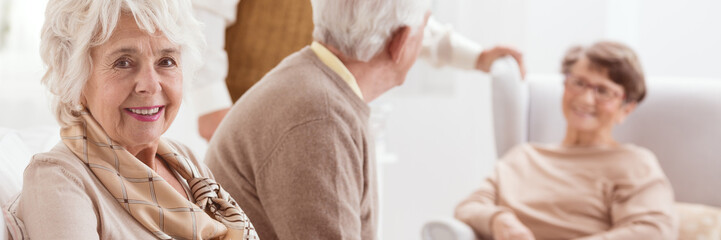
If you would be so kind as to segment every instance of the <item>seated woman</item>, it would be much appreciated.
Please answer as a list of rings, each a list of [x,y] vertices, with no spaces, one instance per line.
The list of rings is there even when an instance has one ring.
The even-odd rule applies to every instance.
[[[588,47],[576,47],[569,50],[562,63],[562,70],[565,75],[565,89],[562,102],[562,108],[567,124],[566,136],[561,143],[552,145],[524,144],[513,148],[498,162],[492,175],[472,194],[456,208],[455,217],[471,226],[479,237],[498,240],[517,239],[676,239],[677,229],[672,188],[652,152],[639,146],[619,143],[611,136],[614,126],[622,122],[644,98],[646,91],[643,72],[635,53],[629,47],[613,42],[600,42]]]
[[[20,195],[8,205],[13,217],[8,223],[15,239],[180,239],[258,239],[253,226],[234,200],[215,182],[209,170],[191,154],[187,147],[161,137],[175,118],[181,103],[184,81],[190,80],[203,43],[203,37],[188,0],[144,0],[130,1],[52,0],[48,3],[42,35],[42,56],[48,68],[43,81],[55,98],[54,107],[61,129],[62,140],[49,152],[35,155],[24,173],[24,185]]]

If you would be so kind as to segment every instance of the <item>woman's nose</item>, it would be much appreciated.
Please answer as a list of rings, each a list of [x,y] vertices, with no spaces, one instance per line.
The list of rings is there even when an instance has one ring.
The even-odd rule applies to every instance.
[[[156,70],[153,66],[145,66],[140,72],[137,76],[136,84],[135,89],[136,93],[141,94],[146,94],[153,95],[161,90],[160,80],[160,76]]]
[[[595,89],[587,87],[586,89],[585,87],[578,97],[578,100],[582,101],[583,103],[592,104],[590,105],[595,104],[596,96]]]

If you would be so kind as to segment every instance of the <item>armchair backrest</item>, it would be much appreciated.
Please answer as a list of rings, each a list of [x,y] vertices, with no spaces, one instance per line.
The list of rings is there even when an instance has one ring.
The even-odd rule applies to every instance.
[[[628,118],[625,122],[614,129],[614,136],[621,142],[632,143],[649,149],[654,152],[674,188],[677,201],[698,203],[721,207],[721,79],[660,78],[651,77],[647,79],[647,97]],[[513,146],[525,142],[557,143],[562,140],[566,130],[566,123],[561,111],[561,101],[563,89],[563,75],[541,76],[529,76],[524,82],[519,79],[515,62],[507,61],[493,68],[492,96],[494,129],[497,155],[501,156]]]

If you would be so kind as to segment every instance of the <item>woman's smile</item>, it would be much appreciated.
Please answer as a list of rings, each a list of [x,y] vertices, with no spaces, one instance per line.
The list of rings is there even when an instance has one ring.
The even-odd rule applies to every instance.
[[[593,110],[586,109],[582,107],[573,107],[571,108],[573,112],[576,116],[582,118],[592,118],[596,117],[595,111]]]
[[[164,111],[165,105],[155,105],[157,106],[139,107],[129,108],[125,108],[125,113],[140,121],[145,122],[153,122],[158,120]]]

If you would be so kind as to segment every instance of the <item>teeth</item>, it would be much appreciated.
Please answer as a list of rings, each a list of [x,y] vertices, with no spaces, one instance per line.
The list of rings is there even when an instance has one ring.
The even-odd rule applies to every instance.
[[[157,107],[156,108],[148,109],[135,109],[129,108],[130,111],[136,114],[145,115],[152,115],[156,114],[159,110],[161,108]]]

